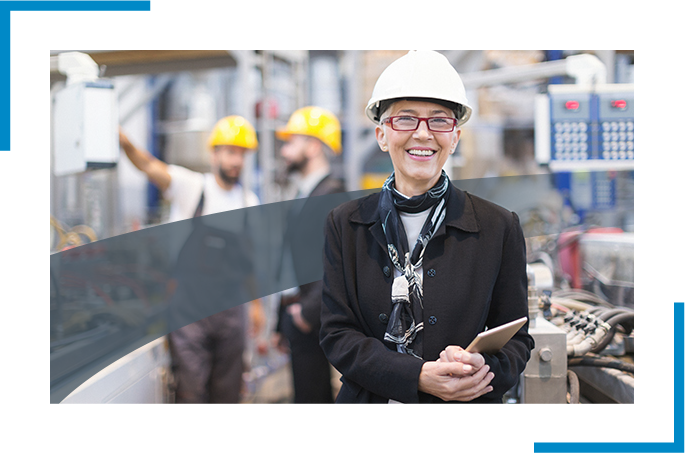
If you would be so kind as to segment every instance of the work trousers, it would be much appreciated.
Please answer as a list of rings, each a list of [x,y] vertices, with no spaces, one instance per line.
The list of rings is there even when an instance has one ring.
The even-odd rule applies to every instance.
[[[242,386],[242,375],[245,368],[243,358],[246,340],[245,329],[245,306],[241,305],[216,314],[171,332],[168,336],[176,391],[176,403],[239,403]]]
[[[320,403],[333,403],[331,382],[330,365],[319,344],[319,334],[318,330],[306,334],[302,332],[293,324],[291,316],[286,314],[282,320],[282,332],[288,340],[291,353],[291,364],[293,376],[294,392],[294,402],[307,404]]]

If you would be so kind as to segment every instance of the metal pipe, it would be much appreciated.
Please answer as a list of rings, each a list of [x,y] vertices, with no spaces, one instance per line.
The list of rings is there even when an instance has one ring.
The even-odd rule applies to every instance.
[[[262,203],[270,203],[275,201],[273,188],[270,183],[274,178],[274,167],[275,145],[272,132],[274,129],[274,122],[270,115],[269,110],[270,106],[273,74],[273,64],[274,56],[272,52],[264,50],[262,54],[262,102],[260,120],[260,151],[258,156],[260,164],[261,176]]]
[[[580,389],[579,380],[577,374],[570,370],[567,370],[567,379],[569,388],[570,404],[578,404],[580,401]]]
[[[576,79],[576,85],[605,84],[607,79],[607,72],[605,66],[600,59],[593,55],[587,54],[568,56],[566,59],[538,63],[536,64],[524,65],[467,73],[461,75],[465,88],[470,89],[507,83],[514,83],[546,78],[562,75],[567,75]]]
[[[130,108],[124,113],[120,114],[119,123],[123,125],[140,109],[159,96],[162,92],[171,82],[173,77],[167,74],[156,77],[151,87],[147,91],[145,96],[140,99]]]
[[[237,61],[237,85],[241,88],[237,92],[238,102],[237,100],[238,109],[237,113],[247,119],[251,124],[255,124],[255,107],[257,96],[255,92],[255,84],[253,83],[252,72],[256,64],[256,58],[253,52],[248,50],[239,50],[231,51],[227,51]],[[260,153],[251,153],[247,156],[241,179],[244,187],[257,192],[256,187],[257,183],[255,176],[255,162],[256,158]]]
[[[347,129],[344,137],[344,169],[346,186],[348,190],[358,190],[360,187],[360,177],[365,159],[368,155],[365,149],[370,149],[370,144],[363,143],[361,139],[359,123],[359,117],[356,107],[358,103],[360,82],[358,74],[359,72],[359,51],[353,50],[345,52],[347,89],[346,96],[347,113],[345,119]]]

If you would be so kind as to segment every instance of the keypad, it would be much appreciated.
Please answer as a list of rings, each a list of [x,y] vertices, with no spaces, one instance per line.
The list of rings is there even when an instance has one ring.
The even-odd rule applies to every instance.
[[[599,147],[601,151],[601,157],[605,160],[620,160],[633,159],[634,155],[633,151],[634,147],[634,125],[633,121],[627,120],[620,120],[618,121],[603,121],[601,124],[601,134],[599,134]]]
[[[554,158],[557,160],[584,160],[588,158],[589,145],[588,126],[587,122],[577,121],[561,121],[554,123]]]

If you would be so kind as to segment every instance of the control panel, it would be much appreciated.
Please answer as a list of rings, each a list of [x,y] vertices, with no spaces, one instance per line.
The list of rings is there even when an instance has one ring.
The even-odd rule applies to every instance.
[[[539,163],[548,163],[552,171],[592,170],[625,170],[634,168],[634,93],[632,84],[607,84],[595,86],[591,89],[574,85],[549,85],[549,93],[536,99],[536,157]]]

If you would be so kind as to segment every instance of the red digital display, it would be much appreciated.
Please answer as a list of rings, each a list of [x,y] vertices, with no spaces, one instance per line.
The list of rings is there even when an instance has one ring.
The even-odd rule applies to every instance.
[[[566,109],[569,110],[578,110],[580,106],[580,103],[577,101],[570,100],[572,101],[567,101],[565,104]]]
[[[611,102],[611,106],[614,108],[621,109],[625,109],[627,105],[627,102],[624,100],[612,100]]]

